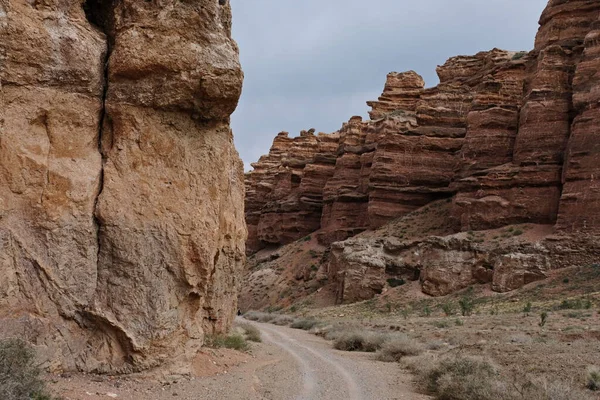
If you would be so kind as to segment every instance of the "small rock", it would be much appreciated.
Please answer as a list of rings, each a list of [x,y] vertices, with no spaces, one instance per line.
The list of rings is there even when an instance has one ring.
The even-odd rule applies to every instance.
[[[106,396],[113,398],[117,398],[118,396],[117,394],[113,393],[106,393]]]

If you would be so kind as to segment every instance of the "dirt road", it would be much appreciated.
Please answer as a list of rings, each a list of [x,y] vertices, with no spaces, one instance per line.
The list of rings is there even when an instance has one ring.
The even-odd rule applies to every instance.
[[[427,399],[428,397],[415,394],[410,383],[410,376],[401,370],[397,364],[379,362],[374,360],[372,354],[343,352],[332,349],[329,342],[303,331],[266,324],[254,324],[261,329],[264,341],[268,344],[277,346],[282,361],[271,368],[267,368],[257,373],[258,381],[257,394],[263,399],[334,400],[407,399]],[[272,390],[273,380],[283,376],[295,377],[283,387]],[[275,375],[271,375],[273,369],[277,371]]]
[[[118,387],[111,387],[109,382],[90,382],[80,377],[56,384],[65,399],[107,399],[107,393],[116,394],[118,399],[137,400],[187,399],[192,400],[210,399],[229,400],[387,400],[398,399],[421,400],[429,397],[414,393],[410,382],[411,378],[397,364],[375,361],[372,354],[343,352],[332,349],[329,342],[303,331],[268,324],[252,323],[261,330],[263,343],[253,345],[253,358],[218,376],[181,381],[167,386],[137,382],[121,382]]]

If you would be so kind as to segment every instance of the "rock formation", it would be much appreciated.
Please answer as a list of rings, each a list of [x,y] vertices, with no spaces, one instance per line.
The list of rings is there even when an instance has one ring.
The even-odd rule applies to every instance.
[[[595,241],[600,231],[600,187],[597,182],[600,165],[597,94],[600,53],[598,49],[600,2],[589,0],[564,1],[551,0],[542,16],[534,50],[516,53],[496,49],[471,56],[454,57],[438,68],[439,86],[425,89],[422,79],[414,71],[389,74],[383,93],[378,101],[369,102],[371,121],[354,117],[331,137],[338,139],[338,148],[325,155],[328,160],[335,159],[335,168],[328,168],[328,178],[323,186],[321,218],[316,235],[323,246],[333,244],[328,279],[338,283],[338,301],[353,301],[372,297],[386,286],[386,278],[417,276],[421,280],[423,291],[432,295],[444,295],[477,282],[490,282],[494,290],[503,291],[517,288],[555,268],[578,262],[590,262],[599,255]],[[342,241],[361,232],[373,230],[436,201],[442,201],[447,212],[445,238],[429,238],[426,231],[407,241],[402,232],[361,234],[354,239]],[[496,243],[497,247],[481,246],[459,232],[487,230],[493,235],[511,235],[501,229],[518,224],[552,227],[545,235],[537,235],[534,243]],[[282,197],[269,189],[270,209],[296,195],[294,190]],[[297,234],[286,235],[282,232],[271,244],[283,245],[299,238]],[[250,191],[263,182],[251,172],[246,183]],[[260,233],[251,236],[258,249],[264,246],[265,238]],[[265,218],[259,206],[251,210],[254,220]],[[286,148],[286,157],[294,159],[294,149]],[[389,247],[387,236],[400,243]],[[279,166],[275,163],[270,168],[274,172]],[[524,227],[511,227],[513,233]]]
[[[237,105],[243,79],[236,45],[230,36],[231,10],[216,0],[151,2],[87,0],[48,1],[0,0],[0,52],[2,59],[0,70],[0,300],[1,336],[19,335],[34,343],[49,369],[121,373],[137,371],[167,364],[183,368],[203,343],[204,334],[226,330],[234,317],[246,236],[241,206],[243,202],[242,165],[232,143],[229,116]]]

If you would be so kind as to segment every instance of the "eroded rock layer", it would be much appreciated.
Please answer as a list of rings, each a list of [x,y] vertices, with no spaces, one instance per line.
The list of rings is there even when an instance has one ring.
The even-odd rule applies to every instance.
[[[243,79],[236,45],[230,37],[230,5],[214,0],[192,2],[86,1],[47,1],[1,0],[0,5],[1,54],[0,127],[0,335],[24,335],[35,344],[51,369],[122,373],[137,371],[168,364],[184,370],[207,334],[227,329],[234,318],[246,236],[243,211],[243,168],[232,143],[229,116],[237,105]]]
[[[600,57],[600,3],[592,0],[551,0],[543,13],[534,48],[531,52],[510,52],[496,49],[471,56],[453,57],[437,69],[440,85],[425,89],[423,81],[414,71],[389,74],[383,93],[378,101],[369,102],[371,121],[354,117],[331,137],[338,140],[337,148],[320,157],[328,160],[327,174],[321,174],[322,200],[321,218],[316,235],[322,245],[332,245],[329,280],[337,283],[338,301],[354,301],[372,297],[386,286],[386,278],[396,279],[393,270],[406,270],[409,276],[419,276],[424,293],[442,296],[477,282],[489,282],[495,291],[511,290],[544,276],[547,271],[565,264],[589,262],[600,256],[595,242],[600,231],[600,188],[597,177],[600,172],[600,126],[598,105]],[[417,241],[404,244],[402,231],[392,235],[399,242],[388,246],[385,237],[361,234],[356,240],[344,240],[365,231],[371,231],[437,201],[446,202],[448,214],[442,222],[449,237],[428,239],[427,231],[417,235]],[[499,231],[498,236],[513,234],[500,230],[513,225],[511,232],[522,232],[521,224],[551,227],[551,231],[519,246],[495,248],[474,244],[474,237],[454,236],[467,231]],[[259,250],[266,243],[281,245],[300,238],[299,234],[287,235],[281,231],[278,236],[286,240],[268,240],[259,233],[251,238]],[[282,197],[269,189],[270,210],[296,196],[294,189]],[[263,183],[250,172],[247,187],[251,192]],[[265,219],[265,208],[251,207],[252,219]],[[294,149],[286,146],[286,157],[293,158]],[[273,176],[262,169],[258,168],[258,177]],[[269,167],[272,172],[281,167],[275,163]],[[313,164],[309,163],[302,167],[308,172]]]

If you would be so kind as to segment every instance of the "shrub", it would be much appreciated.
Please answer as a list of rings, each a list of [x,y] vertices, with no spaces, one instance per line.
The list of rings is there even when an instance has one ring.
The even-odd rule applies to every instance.
[[[428,317],[431,316],[432,310],[431,312],[431,308],[429,306],[425,306],[422,313],[422,316]]]
[[[592,301],[588,298],[584,299],[578,298],[580,299],[568,300],[563,300],[560,304],[558,308],[563,310],[568,309],[588,309],[592,308]]]
[[[494,380],[498,373],[495,367],[488,361],[484,359],[472,357],[457,356],[450,358],[445,358],[437,362],[430,360],[429,363],[424,363],[420,365],[415,364],[412,367],[417,375],[418,383],[429,392],[435,395],[435,399],[446,400],[480,400],[495,399],[500,397],[491,397],[490,394],[494,392],[493,384]]]
[[[256,311],[250,311],[244,314],[244,318],[253,321],[261,322],[266,323],[273,321],[274,319],[278,317],[278,315],[277,314],[267,313]]]
[[[441,307],[446,316],[450,316],[454,315],[455,311],[455,306],[453,303],[449,302],[441,305]]]
[[[417,376],[418,383],[438,400],[571,400],[576,399],[581,400],[590,398],[579,390],[561,382],[556,381],[550,384],[542,380],[534,381],[529,379],[516,371],[515,375],[507,377],[490,361],[478,357],[458,356],[443,358],[439,360],[426,355],[417,357],[409,362],[408,366]]]
[[[546,312],[542,312],[540,315],[540,321],[539,325],[540,327],[544,327],[547,321],[548,315],[548,313]]]
[[[526,56],[529,53],[522,51],[516,53],[515,54],[512,58],[512,60],[519,60]]]
[[[208,335],[205,342],[207,347],[214,348],[227,348],[236,350],[241,351],[246,351],[250,348],[248,344],[243,336],[238,334],[226,335],[219,334],[215,335]]]
[[[524,313],[528,313],[531,312],[532,308],[532,303],[530,302],[528,302],[524,308],[523,311]]]
[[[456,318],[455,323],[456,326],[463,326],[464,324],[464,323],[460,318]]]
[[[340,350],[351,351],[374,352],[381,348],[386,339],[386,335],[381,333],[369,331],[361,331],[356,330],[348,332],[342,333],[339,337],[334,340],[334,348]]]
[[[52,400],[51,396],[47,394],[44,381],[40,377],[41,373],[40,369],[35,365],[35,354],[33,349],[23,341],[18,339],[9,339],[0,341],[0,391],[3,400],[20,400],[24,399],[45,400]]]
[[[410,315],[410,310],[406,308],[405,308],[401,310],[401,314],[406,321]]]
[[[249,323],[240,323],[236,325],[238,326],[245,331],[246,340],[247,340],[255,342],[262,342],[260,330],[256,327],[253,325]]]
[[[306,330],[307,331],[311,329],[320,323],[317,320],[313,319],[300,319],[295,321],[291,324],[291,328],[298,329]]]
[[[295,322],[295,318],[285,315],[279,315],[274,319],[270,321],[273,324],[280,326],[284,326],[289,325]]]
[[[405,284],[405,280],[400,278],[401,279],[395,278],[391,278],[387,279],[387,281],[388,285],[393,288],[404,285]]]
[[[381,361],[392,362],[399,362],[403,357],[410,356],[415,356],[421,354],[424,350],[423,346],[416,341],[411,339],[404,335],[395,335],[384,342],[377,354],[377,359]]]
[[[475,302],[473,298],[470,294],[468,294],[464,296],[459,300],[459,305],[461,309],[461,314],[464,316],[470,316],[472,313],[475,307]]]
[[[591,390],[594,391],[599,391],[600,389],[600,370],[598,367],[590,366],[587,371],[587,382],[586,387]]]
[[[450,324],[446,321],[435,321],[433,324],[435,327],[440,329],[445,328],[449,328],[450,326]]]

